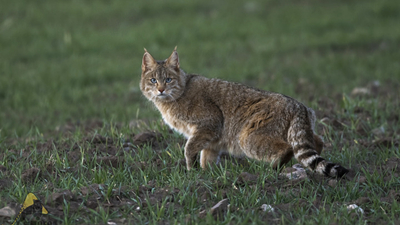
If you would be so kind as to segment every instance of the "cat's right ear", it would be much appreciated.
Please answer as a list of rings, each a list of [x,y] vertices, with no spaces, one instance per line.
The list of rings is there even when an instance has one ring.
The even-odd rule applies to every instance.
[[[168,59],[165,60],[166,64],[171,67],[176,71],[179,71],[180,66],[179,63],[179,57],[177,51],[176,52],[177,47],[176,46],[173,52]]]
[[[143,72],[145,72],[154,68],[156,65],[157,64],[153,57],[148,53],[146,49],[144,49],[145,51],[142,61],[142,67],[141,65],[142,71]]]

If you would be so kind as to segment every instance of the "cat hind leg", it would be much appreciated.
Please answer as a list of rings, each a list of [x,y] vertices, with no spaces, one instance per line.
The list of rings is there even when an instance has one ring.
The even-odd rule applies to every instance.
[[[321,155],[322,149],[323,151],[323,146],[324,144],[322,140],[318,135],[314,134],[314,138],[315,148],[316,148],[315,150],[317,151],[318,155]]]
[[[242,140],[247,140],[242,142],[241,147],[246,156],[255,159],[271,163],[273,168],[276,169],[286,164],[290,161],[293,156],[293,150],[290,144],[289,144],[275,133],[274,129],[266,126],[262,129],[253,132],[249,134],[247,133],[243,134]]]
[[[219,156],[219,152],[212,149],[203,149],[200,154],[200,165],[202,169],[206,169],[208,165],[208,164],[215,163],[216,163]]]
[[[286,142],[282,140],[277,138],[278,139],[270,139],[269,142],[268,146],[270,149],[268,150],[272,152],[271,156],[269,160],[272,164],[273,169],[278,169],[286,164],[292,159],[293,155],[293,150],[291,146]]]

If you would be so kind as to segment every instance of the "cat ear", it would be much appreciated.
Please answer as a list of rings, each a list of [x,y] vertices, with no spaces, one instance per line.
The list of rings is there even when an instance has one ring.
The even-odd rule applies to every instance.
[[[166,60],[166,64],[174,69],[174,70],[179,71],[180,66],[179,63],[179,58],[178,54],[176,50],[177,47],[176,46],[174,50],[168,59]]]
[[[142,65],[141,67],[143,72],[144,72],[155,67],[157,63],[156,62],[152,56],[148,53],[146,49],[144,47],[145,52],[142,60]]]

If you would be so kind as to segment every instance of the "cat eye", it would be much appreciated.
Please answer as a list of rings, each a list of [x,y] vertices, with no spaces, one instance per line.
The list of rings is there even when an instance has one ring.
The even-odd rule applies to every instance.
[[[157,83],[157,80],[155,78],[151,78],[150,82],[151,81],[153,83]]]
[[[173,80],[170,78],[166,78],[165,82],[168,83],[169,83]]]

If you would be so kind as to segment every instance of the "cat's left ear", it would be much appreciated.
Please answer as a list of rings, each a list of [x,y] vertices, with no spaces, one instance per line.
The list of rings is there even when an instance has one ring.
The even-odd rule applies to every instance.
[[[177,47],[176,46],[174,50],[168,59],[166,60],[166,64],[174,69],[174,70],[179,71],[180,66],[179,63],[179,58],[178,54],[176,50]]]
[[[153,69],[156,65],[157,64],[153,57],[148,53],[146,49],[144,49],[145,51],[142,61],[142,65],[141,67],[143,72],[145,72],[145,71]]]

